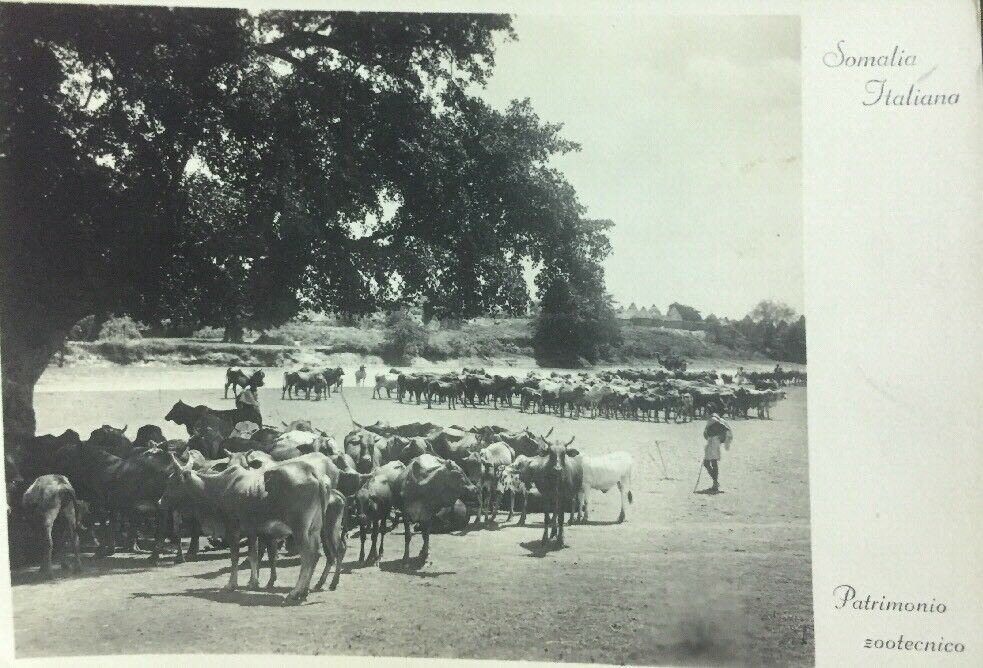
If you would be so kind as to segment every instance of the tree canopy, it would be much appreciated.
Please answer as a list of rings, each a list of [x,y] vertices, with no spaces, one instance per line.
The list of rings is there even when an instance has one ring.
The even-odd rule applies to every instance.
[[[600,269],[581,258],[607,244],[603,229],[585,215],[569,182],[549,164],[552,156],[579,148],[561,136],[561,126],[541,121],[526,99],[496,111],[475,93],[493,71],[496,37],[515,38],[509,16],[486,14],[426,14],[274,11],[255,14],[240,9],[3,5],[0,11],[0,183],[7,194],[0,203],[2,231],[2,341],[6,431],[33,432],[32,387],[72,324],[89,313],[126,313],[148,323],[170,318],[188,323],[273,325],[304,307],[353,314],[392,308],[406,299],[424,298],[429,317],[473,317],[494,308],[521,312],[530,300],[522,267],[541,266],[540,293],[553,282]]]

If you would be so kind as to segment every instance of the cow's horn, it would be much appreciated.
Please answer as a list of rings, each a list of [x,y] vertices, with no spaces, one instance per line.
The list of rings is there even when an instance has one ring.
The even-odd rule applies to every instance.
[[[128,427],[128,424],[125,424],[123,428],[120,429],[119,433],[121,434],[125,433]]]
[[[221,454],[225,457],[231,458],[232,454],[227,450],[223,448],[221,450]],[[247,454],[247,459],[248,457],[248,452]]]
[[[567,447],[573,443],[576,437],[577,436],[573,436],[565,445],[565,447]]]
[[[548,438],[553,432],[554,428],[552,426],[550,429],[544,437],[544,438]]]
[[[169,454],[172,460],[173,464],[179,468],[183,468],[183,466],[179,459],[175,456],[173,452],[170,452]]]

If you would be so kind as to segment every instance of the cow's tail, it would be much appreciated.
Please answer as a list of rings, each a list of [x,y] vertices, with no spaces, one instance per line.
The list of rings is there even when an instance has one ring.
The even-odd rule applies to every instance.
[[[627,485],[628,483],[627,498],[629,504],[633,504],[633,495],[631,489],[631,467],[629,467],[627,475]]]

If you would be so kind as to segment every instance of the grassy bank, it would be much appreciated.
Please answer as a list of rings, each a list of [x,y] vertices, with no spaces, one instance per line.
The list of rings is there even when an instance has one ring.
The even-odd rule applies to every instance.
[[[238,344],[222,342],[219,330],[202,330],[193,338],[146,338],[121,341],[69,342],[63,364],[72,365],[140,364],[281,367],[303,364],[381,364],[386,356],[384,328],[371,326],[348,327],[322,323],[294,321],[266,333],[258,342]],[[481,319],[457,328],[432,330],[421,355],[423,362],[444,362],[454,360],[483,360],[490,364],[500,360],[507,360],[514,364],[534,366],[529,320],[524,318],[508,319]],[[735,351],[703,340],[691,333],[627,325],[622,330],[624,343],[609,362],[641,365],[654,364],[659,355],[677,355],[690,359],[762,359],[745,351]]]

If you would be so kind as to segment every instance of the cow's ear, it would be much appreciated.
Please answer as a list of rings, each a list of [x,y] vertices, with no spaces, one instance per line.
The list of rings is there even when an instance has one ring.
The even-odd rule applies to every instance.
[[[567,449],[566,453],[568,457],[576,457],[580,455],[579,451],[575,449]]]

